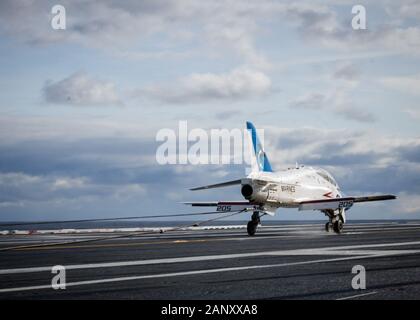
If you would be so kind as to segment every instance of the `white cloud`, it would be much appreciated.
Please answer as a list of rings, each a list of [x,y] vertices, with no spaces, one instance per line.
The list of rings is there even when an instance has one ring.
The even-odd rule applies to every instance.
[[[379,80],[380,83],[388,88],[400,91],[404,93],[408,93],[414,95],[420,95],[420,73],[415,75],[405,76],[401,76],[385,77]]]
[[[416,108],[408,108],[403,111],[408,114],[411,117],[417,120],[420,120],[420,107]]]
[[[17,172],[13,172],[9,173],[0,173],[0,185],[12,187],[21,186],[31,184],[39,183],[41,179],[37,176],[28,175],[23,173]]]
[[[0,207],[23,206],[29,206],[35,203],[48,203],[55,204],[67,202],[82,201],[97,201],[111,198],[120,201],[140,197],[145,195],[147,191],[145,186],[137,183],[115,184],[103,184],[92,182],[86,177],[78,177],[47,175],[34,175],[18,172],[12,172],[4,173],[0,172],[0,190],[2,190],[0,197]]]
[[[350,63],[346,62],[336,67],[338,68],[334,71],[333,76],[336,79],[343,79],[349,81],[356,81],[359,75],[359,72],[355,65],[355,64]]]
[[[147,190],[145,186],[137,183],[130,183],[132,184],[127,184],[116,188],[116,189],[113,194],[114,197],[119,200],[123,200],[135,197],[142,197],[146,195]]]
[[[336,166],[341,166],[345,167],[353,164],[358,163],[365,167],[384,167],[397,164],[407,168],[407,163],[416,159],[416,155],[420,142],[420,138],[414,138],[400,137],[392,135],[379,135],[373,131],[354,131],[346,129],[341,130],[323,129],[314,127],[290,128],[266,127],[265,140],[267,144],[265,148],[272,162],[277,163],[276,168],[282,168],[286,165],[290,165],[303,159],[313,160],[315,159],[324,160],[334,156],[335,160],[331,162]],[[345,160],[346,157],[354,157],[350,162]],[[417,166],[412,169],[420,170]],[[338,155],[341,159],[336,158]]]
[[[399,194],[398,195],[398,200],[396,204],[397,209],[402,212],[405,213],[411,214],[415,214],[420,212],[420,196],[416,194],[415,195],[406,193],[407,192],[403,192]]]
[[[266,60],[256,48],[254,40],[257,31],[256,20],[269,14],[269,10],[263,9],[268,6],[273,7],[269,1],[260,6],[258,1],[245,2],[235,1],[214,1],[210,2],[158,0],[132,1],[117,1],[109,0],[97,2],[88,2],[81,0],[65,1],[60,2],[67,10],[67,29],[63,32],[57,32],[50,27],[49,23],[52,16],[49,12],[52,5],[48,0],[34,2],[22,0],[8,0],[0,2],[0,32],[15,35],[27,43],[54,43],[60,41],[64,41],[107,50],[123,56],[128,52],[137,57],[148,56],[145,52],[139,52],[133,53],[130,49],[140,38],[144,42],[157,34],[165,39],[165,46],[170,47],[176,45],[180,42],[193,43],[207,49],[214,46],[214,53],[219,54],[227,49],[237,53],[246,63],[253,64],[266,65]],[[207,52],[203,49],[202,54]],[[161,52],[160,48],[156,49]]]
[[[368,111],[357,107],[354,107],[350,105],[342,105],[344,106],[339,106],[335,108],[334,112],[339,115],[345,118],[360,122],[369,123],[376,121],[376,119],[374,115]]]
[[[181,42],[201,46],[201,54],[209,54],[208,49],[212,47],[211,54],[221,55],[228,50],[233,51],[241,57],[243,63],[259,68],[269,67],[270,63],[256,45],[257,36],[265,30],[265,25],[274,21],[280,21],[293,26],[305,40],[319,45],[346,50],[379,50],[384,49],[407,54],[420,54],[420,28],[416,26],[408,26],[392,21],[388,23],[370,27],[363,32],[357,32],[351,29],[350,24],[351,13],[348,9],[349,18],[344,19],[342,14],[337,8],[351,8],[350,4],[340,3],[306,1],[298,2],[278,2],[269,0],[249,1],[216,1],[204,2],[175,0],[117,1],[111,0],[96,2],[87,2],[82,0],[64,1],[60,2],[68,11],[67,28],[64,32],[53,31],[49,24],[52,15],[50,13],[51,5],[50,1],[5,0],[0,2],[0,32],[15,35],[29,43],[51,43],[63,41],[101,48],[109,51],[118,52],[123,56],[128,52],[137,57],[148,56],[147,52],[132,53],[133,43],[138,44],[138,39],[149,39],[156,35],[164,38],[166,47],[175,46]],[[397,2],[383,1],[381,5],[389,7],[388,11],[404,22],[406,18],[419,17],[419,5],[416,1]],[[161,48],[156,48],[161,55]]]
[[[81,188],[86,185],[87,181],[87,179],[82,177],[75,178],[65,177],[61,177],[54,180],[52,188],[53,190],[64,189]]]
[[[79,72],[80,73],[75,73],[64,79],[56,82],[47,82],[43,89],[44,95],[47,102],[56,104],[83,105],[92,105],[96,106],[105,105],[121,105],[121,103],[116,92],[114,84],[110,82],[102,81],[89,77],[87,74]]]
[[[305,40],[313,44],[344,51],[344,50],[353,52],[362,51],[376,51],[380,49],[400,54],[416,55],[420,55],[420,28],[416,26],[404,25],[405,19],[409,10],[417,10],[417,6],[408,6],[404,9],[405,14],[399,11],[400,3],[395,3],[397,7],[388,8],[389,13],[395,12],[399,13],[397,22],[388,16],[384,16],[383,23],[377,24],[371,23],[370,12],[368,7],[367,16],[368,26],[366,30],[352,30],[350,23],[350,9],[348,19],[344,19],[337,12],[333,6],[328,6],[321,4],[313,4],[304,3],[292,4],[285,6],[283,13],[287,17],[291,18],[291,23],[295,24],[296,28]]]
[[[387,11],[392,15],[394,15],[401,18],[415,18],[420,19],[420,3],[416,0],[407,0],[405,1],[398,1],[400,2],[396,3],[393,1],[390,2],[392,3],[388,6]]]
[[[94,139],[113,136],[114,138],[121,137],[136,139],[154,140],[157,128],[161,128],[161,124],[157,125],[154,123],[143,123],[140,127],[137,119],[122,120],[113,118],[95,117],[86,118],[84,115],[67,118],[56,116],[10,116],[0,115],[0,144],[10,144],[30,140],[34,140],[41,141],[47,139],[55,139],[62,142],[75,141],[85,138]]]
[[[311,110],[315,110],[333,112],[338,115],[345,118],[360,122],[372,122],[376,120],[373,114],[368,111],[357,106],[352,102],[351,95],[354,89],[355,89],[359,86],[358,73],[354,65],[346,63],[340,65],[332,71],[331,76],[327,77],[326,82],[328,89],[321,92],[319,91],[314,91],[306,92],[289,102],[289,107],[294,108],[299,108]],[[320,76],[317,80],[318,84],[321,80]]]
[[[384,49],[400,53],[404,53],[410,55],[420,55],[420,27],[401,27],[397,28],[389,27],[383,30],[378,30],[371,35],[367,41],[365,45],[375,46],[382,46]]]
[[[311,93],[306,93],[301,96],[298,97],[291,102],[291,106],[294,108],[311,109],[317,110],[325,108],[324,107],[326,102],[326,98],[323,94],[316,92],[309,92]]]
[[[262,96],[268,94],[271,88],[271,81],[269,77],[261,72],[248,69],[236,69],[228,73],[217,74],[209,73],[195,73],[179,79],[175,81],[173,85],[152,85],[136,91],[135,95],[152,99],[167,103],[194,103],[205,102],[213,100],[239,100],[251,97]]]

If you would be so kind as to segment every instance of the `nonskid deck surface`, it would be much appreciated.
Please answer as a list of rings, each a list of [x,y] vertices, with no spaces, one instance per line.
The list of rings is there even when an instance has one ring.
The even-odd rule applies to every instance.
[[[247,236],[245,226],[240,225],[220,227],[213,229],[200,228],[160,234],[151,234],[94,242],[83,242],[56,246],[30,247],[35,244],[91,239],[105,234],[101,233],[7,235],[0,236],[0,249],[24,246],[20,249],[0,251],[0,299],[104,299],[334,299],[420,299],[420,222],[397,223],[379,222],[375,223],[347,223],[343,234],[325,233],[323,223],[285,225],[280,223],[260,227],[254,237]],[[66,267],[66,289],[55,290],[51,287],[52,267],[58,265]],[[356,265],[362,265],[366,271],[366,290],[356,290],[352,289],[352,268]],[[125,234],[118,231],[108,235]]]

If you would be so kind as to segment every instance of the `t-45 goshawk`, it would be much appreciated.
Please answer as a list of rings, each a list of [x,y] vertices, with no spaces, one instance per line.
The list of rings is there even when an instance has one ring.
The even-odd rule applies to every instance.
[[[273,172],[271,165],[259,139],[253,123],[247,122],[247,127],[252,143],[252,171],[246,178],[189,189],[193,191],[237,185],[241,185],[241,193],[246,201],[189,202],[185,203],[194,206],[216,206],[218,211],[222,212],[233,211],[247,211],[252,212],[252,216],[247,225],[247,231],[250,236],[254,235],[263,215],[274,215],[277,208],[297,208],[301,210],[318,210],[324,213],[329,219],[325,227],[328,233],[331,229],[340,234],[346,221],[346,210],[350,209],[354,203],[396,199],[395,195],[380,195],[356,197],[343,197],[340,189],[337,183],[330,173],[323,169],[310,167],[300,166],[277,172]]]

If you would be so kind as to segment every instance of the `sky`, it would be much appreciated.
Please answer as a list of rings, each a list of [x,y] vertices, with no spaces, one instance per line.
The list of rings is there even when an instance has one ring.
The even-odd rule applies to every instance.
[[[420,3],[416,1],[338,1],[334,0],[290,1],[171,1],[161,0],[139,1],[60,1],[2,0],[0,8],[0,221],[112,217],[196,211],[181,205],[183,201],[241,200],[240,186],[197,193],[189,191],[190,187],[241,178],[244,174],[244,165],[188,164],[161,165],[156,162],[157,134],[163,128],[178,129],[179,121],[188,121],[188,129],[242,129],[248,119],[264,132],[266,152],[274,169],[281,170],[299,163],[324,168],[331,172],[346,195],[394,193],[399,200],[354,206],[348,214],[348,219],[420,219]],[[323,219],[322,213],[279,208],[275,219]],[[66,29],[52,29],[52,7],[58,3],[66,9]],[[366,12],[366,29],[352,29],[353,5],[363,5]]]

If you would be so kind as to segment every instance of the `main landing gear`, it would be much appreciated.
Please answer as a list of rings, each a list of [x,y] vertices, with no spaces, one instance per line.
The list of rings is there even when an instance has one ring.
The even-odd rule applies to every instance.
[[[255,235],[259,222],[260,224],[260,219],[259,212],[255,210],[251,218],[251,221],[248,222],[247,227],[247,231],[249,236],[251,236]]]
[[[330,232],[332,230],[336,233],[338,234],[342,232],[344,224],[342,220],[341,219],[337,219],[335,222],[331,222],[331,221],[326,223],[325,228],[326,232]]]
[[[340,234],[342,231],[344,226],[345,220],[344,212],[342,211],[341,210],[338,214],[333,211],[328,210],[328,211],[323,212],[329,217],[329,222],[326,223],[325,228],[326,232],[334,231],[335,233]]]
[[[341,218],[337,220],[333,223],[333,229],[335,233],[341,233],[343,229],[344,224],[342,220],[341,219]]]

